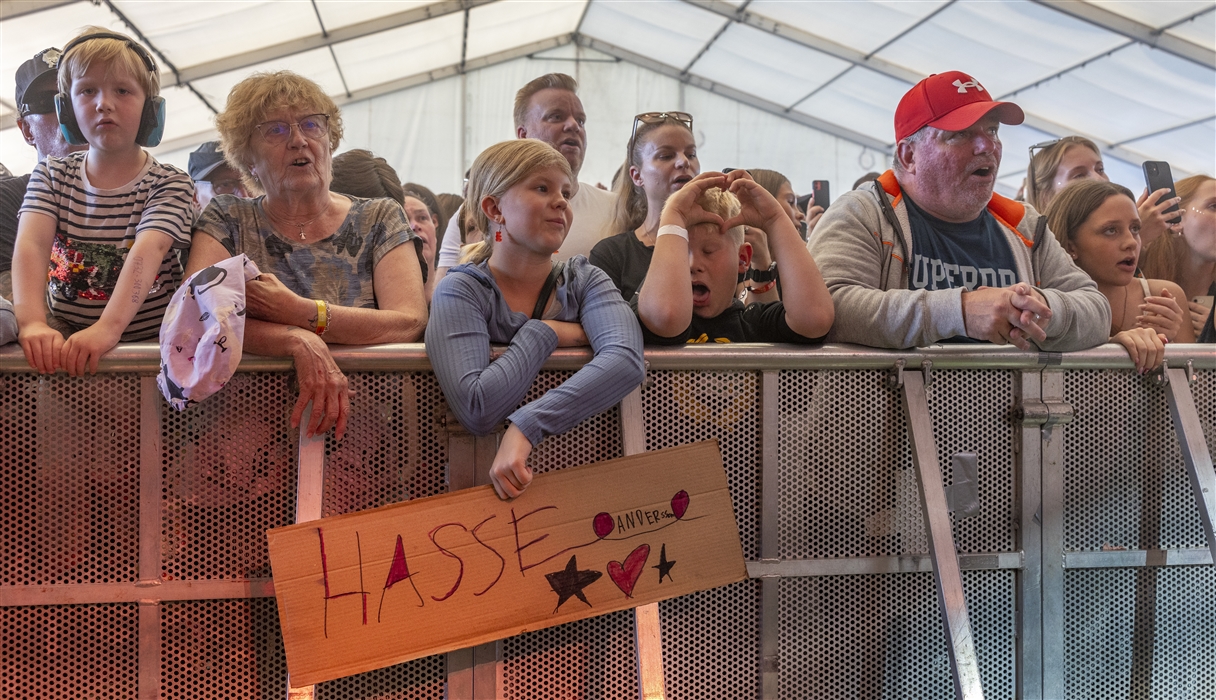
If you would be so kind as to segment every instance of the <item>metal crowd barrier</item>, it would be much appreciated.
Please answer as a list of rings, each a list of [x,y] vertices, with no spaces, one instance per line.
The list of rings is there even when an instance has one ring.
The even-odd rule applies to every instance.
[[[648,350],[647,382],[621,405],[537,446],[531,466],[546,471],[709,438],[720,440],[751,580],[638,610],[611,614],[318,685],[316,698],[969,698],[1216,697],[1216,573],[1212,521],[1216,506],[1216,350],[1211,346],[1171,345],[1165,371],[1139,377],[1118,345],[1062,355],[969,345],[894,353],[844,345],[816,348],[740,345]],[[156,347],[127,344],[109,354],[93,378],[37,377],[13,345],[0,350],[0,696],[7,698],[283,698],[288,684],[264,533],[270,527],[436,494],[481,482],[496,439],[470,436],[453,422],[421,345],[334,349],[357,394],[347,439],[302,441],[287,423],[294,398],[286,360],[249,357],[223,392],[180,414],[159,398]],[[528,400],[563,381],[589,357],[584,351],[558,351],[538,378]]]

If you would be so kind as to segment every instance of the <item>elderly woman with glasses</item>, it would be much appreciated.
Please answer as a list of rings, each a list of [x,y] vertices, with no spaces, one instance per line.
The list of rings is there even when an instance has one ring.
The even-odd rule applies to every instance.
[[[187,274],[200,270],[228,257],[245,253],[263,273],[246,285],[247,311],[244,350],[259,355],[293,357],[301,393],[292,414],[292,426],[298,426],[307,404],[313,404],[310,421],[300,429],[309,437],[335,429],[335,438],[342,438],[351,406],[347,380],[328,351],[328,344],[359,345],[418,341],[426,325],[427,311],[423,289],[426,268],[420,240],[411,229],[399,204],[389,199],[364,199],[331,192],[331,157],[343,134],[339,109],[317,84],[292,72],[256,73],[232,88],[225,111],[215,118],[227,160],[261,196],[248,200],[222,194],[213,199],[196,224]]]
[[[632,134],[627,145],[626,158],[614,187],[618,197],[611,231],[620,232],[601,241],[593,248],[589,257],[590,262],[606,272],[626,301],[631,300],[645,278],[653,254],[661,211],[669,196],[680,189],[701,171],[695,139],[692,129],[693,118],[688,112],[644,112],[635,117]]]

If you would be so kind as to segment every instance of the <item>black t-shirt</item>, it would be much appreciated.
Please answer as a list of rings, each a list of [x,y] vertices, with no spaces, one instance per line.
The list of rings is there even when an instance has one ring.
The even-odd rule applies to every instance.
[[[1019,281],[1014,256],[1001,226],[986,208],[977,219],[963,223],[952,223],[941,220],[920,209],[905,193],[912,240],[912,253],[909,262],[909,289],[914,290],[936,290],[956,288],[976,289],[981,286],[996,287],[1010,287]]]
[[[11,270],[18,221],[17,213],[23,201],[30,174],[0,179],[0,272]]]
[[[645,279],[653,254],[654,248],[643,244],[632,230],[605,238],[597,243],[590,252],[589,261],[606,273],[621,293],[625,301],[631,301]]]
[[[754,303],[746,306],[736,298],[729,308],[719,315],[708,319],[693,315],[690,326],[685,332],[673,337],[667,338],[651,333],[644,324],[640,324],[645,344],[668,345],[705,343],[758,342],[816,344],[823,343],[824,337],[808,338],[793,331],[786,322],[783,302]],[[631,306],[637,314],[638,301],[636,296],[631,302]]]

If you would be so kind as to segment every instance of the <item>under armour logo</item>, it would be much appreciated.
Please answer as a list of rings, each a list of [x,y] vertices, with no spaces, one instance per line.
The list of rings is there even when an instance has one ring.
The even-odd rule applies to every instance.
[[[957,78],[952,84],[958,88],[958,93],[967,93],[967,88],[975,88],[982,93],[985,89],[975,80],[964,82]]]

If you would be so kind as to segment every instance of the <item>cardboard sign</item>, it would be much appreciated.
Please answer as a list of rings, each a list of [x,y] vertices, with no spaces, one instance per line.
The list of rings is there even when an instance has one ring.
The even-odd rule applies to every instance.
[[[740,581],[748,577],[717,441],[705,442],[538,475],[521,498],[502,502],[490,485],[271,530],[267,534],[289,673],[294,685],[307,685]]]

